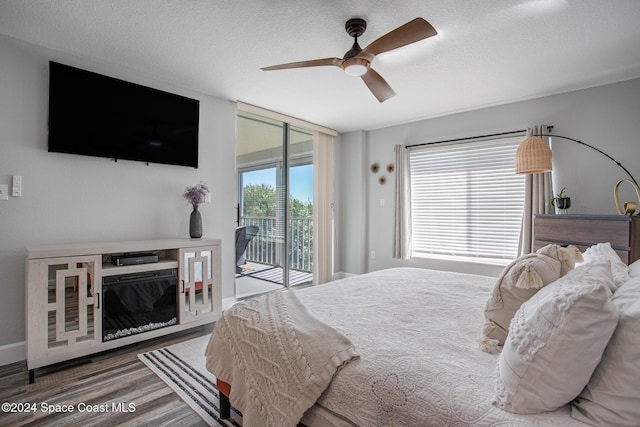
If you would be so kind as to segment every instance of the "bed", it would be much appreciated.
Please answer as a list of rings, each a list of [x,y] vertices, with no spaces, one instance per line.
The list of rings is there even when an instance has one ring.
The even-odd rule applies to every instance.
[[[581,426],[588,425],[571,417],[571,407],[565,405],[554,411],[524,415],[504,411],[495,405],[495,371],[498,356],[480,351],[478,345],[479,329],[483,322],[483,307],[494,285],[495,278],[466,274],[409,268],[396,268],[348,278],[323,285],[292,291],[313,316],[350,338],[360,357],[342,366],[315,404],[304,415],[302,422],[308,426],[471,426],[524,425]],[[209,347],[216,347],[212,339]]]

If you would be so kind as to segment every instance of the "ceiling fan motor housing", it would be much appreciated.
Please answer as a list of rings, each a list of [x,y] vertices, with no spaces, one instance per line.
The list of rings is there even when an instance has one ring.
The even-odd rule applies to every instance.
[[[361,76],[367,72],[370,66],[370,62],[368,60],[361,58],[353,58],[362,51],[356,39],[365,32],[367,25],[366,20],[359,18],[351,18],[345,24],[346,32],[355,39],[354,43],[351,49],[344,54],[341,67],[347,75],[354,76]]]

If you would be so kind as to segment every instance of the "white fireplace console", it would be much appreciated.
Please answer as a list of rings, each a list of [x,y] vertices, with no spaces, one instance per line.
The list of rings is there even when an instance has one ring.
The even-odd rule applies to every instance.
[[[27,366],[29,370],[30,382],[34,382],[34,369],[48,365],[152,338],[212,322],[218,319],[221,313],[221,240],[213,238],[196,239],[176,239],[44,246],[27,248],[26,267],[26,312]],[[115,304],[126,318],[153,319],[146,324],[135,328],[126,323],[118,333],[105,336],[102,320],[114,310]],[[125,254],[154,254],[159,258],[156,262],[117,266],[112,264],[111,257]],[[128,283],[136,284],[136,277],[159,276],[161,272],[171,279],[161,284],[151,279],[134,292]],[[122,280],[117,289],[124,305],[111,293],[105,296],[103,289],[103,278],[106,283]],[[156,320],[156,312],[162,299],[163,309],[171,319]],[[130,312],[123,307],[133,307]]]

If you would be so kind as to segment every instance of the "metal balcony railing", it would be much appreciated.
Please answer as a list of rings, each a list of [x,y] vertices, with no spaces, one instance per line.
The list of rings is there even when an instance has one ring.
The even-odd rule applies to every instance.
[[[255,225],[259,227],[258,235],[248,244],[245,255],[247,260],[255,262],[277,266],[283,266],[284,254],[286,252],[284,246],[284,234],[282,224],[282,220],[272,217],[242,216],[241,225]],[[313,271],[313,223],[312,218],[291,218],[289,222],[289,230],[291,242],[291,249],[289,255],[289,265],[291,269],[309,272]]]

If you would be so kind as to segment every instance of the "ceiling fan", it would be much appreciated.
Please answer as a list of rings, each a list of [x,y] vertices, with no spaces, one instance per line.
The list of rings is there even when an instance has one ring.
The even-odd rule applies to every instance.
[[[321,66],[336,66],[342,68],[349,76],[360,76],[372,93],[382,103],[396,94],[388,84],[376,71],[371,68],[371,63],[376,55],[399,48],[436,35],[437,31],[424,18],[417,18],[380,37],[363,49],[358,44],[358,37],[362,35],[366,29],[367,25],[366,20],[359,18],[348,19],[345,25],[346,32],[355,39],[352,48],[344,54],[343,58],[328,58],[289,63],[261,68],[264,71]]]

